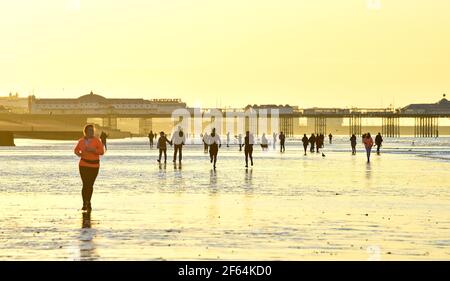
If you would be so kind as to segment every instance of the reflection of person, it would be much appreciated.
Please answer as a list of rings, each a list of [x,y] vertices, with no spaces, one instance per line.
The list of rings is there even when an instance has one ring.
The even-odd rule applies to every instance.
[[[92,211],[91,203],[91,199],[93,191],[93,187],[97,176],[99,171],[100,163],[100,156],[104,154],[104,148],[103,144],[101,140],[94,136],[94,125],[86,125],[83,131],[84,137],[79,140],[73,152],[80,158],[79,165],[79,170],[83,185],[82,192],[83,205],[82,210],[85,211]]]
[[[244,144],[241,145],[244,146],[245,160],[246,164],[245,167],[248,167],[248,158],[250,158],[251,164],[253,167],[253,159],[252,155],[253,149],[254,139],[252,133],[251,135],[249,131],[247,131],[244,140]]]
[[[159,138],[157,143],[157,147],[159,150],[159,157],[157,161],[160,162],[161,162],[162,153],[164,153],[164,163],[166,163],[167,159],[167,148],[166,143],[168,143],[171,145],[173,144],[168,140],[163,131],[161,131],[160,134],[160,138]]]
[[[186,138],[183,131],[181,127],[178,127],[178,129],[172,136],[171,142],[174,144],[174,153],[173,162],[176,162],[177,154],[179,155],[179,162],[181,165],[182,157],[182,148],[185,143]]]

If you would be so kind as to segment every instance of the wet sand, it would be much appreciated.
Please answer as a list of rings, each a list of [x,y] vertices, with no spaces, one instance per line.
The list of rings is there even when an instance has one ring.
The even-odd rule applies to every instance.
[[[347,150],[346,138],[325,147],[326,158],[314,153],[303,156],[299,145],[288,144],[286,153],[281,154],[277,151],[262,152],[255,146],[255,166],[245,170],[243,155],[234,147],[220,149],[216,172],[199,145],[187,147],[182,167],[174,167],[170,157],[167,166],[156,164],[156,150],[150,151],[144,139],[111,141],[110,150],[102,161],[102,168],[95,186],[91,218],[83,217],[81,211],[80,181],[78,174],[76,157],[72,155],[73,142],[18,141],[16,148],[1,148],[0,153],[1,176],[0,201],[2,208],[0,215],[0,260],[285,260],[450,260],[450,160],[425,157],[413,151],[428,151],[426,145],[411,148],[399,143],[385,144],[386,152],[380,156],[374,155],[370,164],[365,164],[365,154],[361,151],[354,157]],[[439,150],[450,151],[444,144]]]

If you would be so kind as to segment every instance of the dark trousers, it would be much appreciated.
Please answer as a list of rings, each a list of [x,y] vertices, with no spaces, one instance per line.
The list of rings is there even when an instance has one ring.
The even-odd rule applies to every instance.
[[[82,192],[83,203],[84,205],[90,203],[93,191],[93,187],[97,176],[99,171],[99,168],[95,168],[89,167],[79,166],[79,170],[83,185]]]
[[[218,152],[218,145],[216,144],[212,144],[214,145],[211,145],[209,150],[210,158],[211,162],[213,162],[215,168],[216,165]]]
[[[307,143],[305,144],[303,144],[304,150],[305,155],[306,154],[308,145]]]
[[[280,143],[280,152],[284,152],[285,150],[285,142],[283,141],[281,142]]]
[[[311,143],[310,150],[310,152],[314,152],[315,148],[315,144],[313,143]]]
[[[353,144],[351,145],[352,149],[352,154],[356,154],[356,143],[354,146]]]
[[[167,149],[165,148],[160,148],[159,151],[159,157],[158,161],[161,161],[162,154],[164,154],[164,162],[168,161],[167,160]]]
[[[182,144],[177,145],[176,143],[174,146],[174,156],[173,161],[175,162],[177,157],[177,153],[179,156],[179,162],[183,161],[182,160]]]
[[[377,147],[377,151],[376,149],[378,155],[380,153],[380,149],[381,145],[376,145]]]
[[[250,158],[251,163],[253,166],[253,160],[252,156],[253,150],[253,146],[245,146],[244,150],[245,156],[245,161],[247,166],[248,164],[248,158]]]

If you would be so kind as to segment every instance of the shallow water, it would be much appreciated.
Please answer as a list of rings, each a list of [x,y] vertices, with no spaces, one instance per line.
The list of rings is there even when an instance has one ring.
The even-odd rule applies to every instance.
[[[403,138],[386,140],[380,156],[373,155],[371,164],[366,164],[364,152],[360,149],[355,157],[350,154],[347,137],[335,138],[333,146],[326,144],[324,151],[326,158],[314,153],[303,156],[297,139],[289,140],[285,154],[271,150],[263,152],[256,145],[254,150],[255,166],[245,170],[243,155],[234,145],[220,149],[216,172],[212,168],[200,145],[188,145],[184,151],[183,165],[174,167],[171,161],[172,149],[168,149],[169,163],[160,165],[156,162],[157,151],[149,149],[146,138],[109,141],[109,150],[102,160],[102,167],[95,186],[92,217],[83,217],[81,213],[80,182],[77,166],[77,157],[72,154],[74,142],[56,141],[17,140],[15,148],[0,148],[0,168],[1,173],[0,202],[2,209],[0,216],[0,260],[170,260],[194,259],[319,260],[450,260],[450,138],[428,139]]]

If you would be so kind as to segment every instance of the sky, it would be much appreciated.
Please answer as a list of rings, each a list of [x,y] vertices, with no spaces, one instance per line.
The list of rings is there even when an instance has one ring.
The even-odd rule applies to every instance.
[[[123,98],[180,98],[192,106],[242,107],[248,104],[289,104],[304,107],[322,106],[327,107],[373,107],[402,106],[416,102],[435,102],[450,90],[450,1],[445,0],[247,0],[41,0],[0,0],[0,97],[14,91],[24,96],[34,93],[38,97],[74,98],[92,91],[106,97]]]

